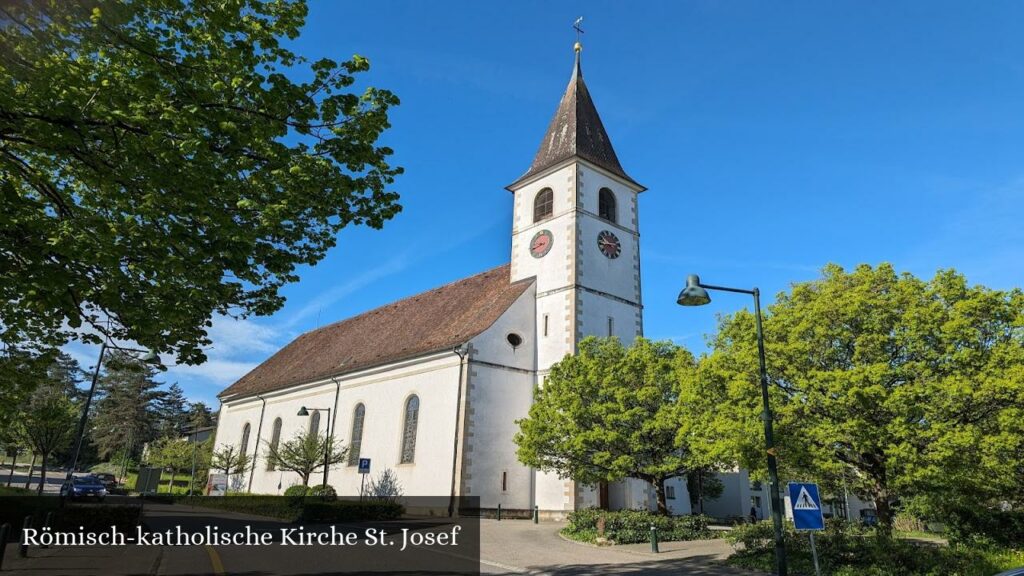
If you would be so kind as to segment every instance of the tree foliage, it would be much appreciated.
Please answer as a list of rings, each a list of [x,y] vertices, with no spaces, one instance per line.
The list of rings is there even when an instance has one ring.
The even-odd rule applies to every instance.
[[[36,389],[29,402],[25,405],[19,420],[19,429],[27,444],[31,447],[33,454],[42,458],[38,492],[42,494],[51,455],[57,450],[66,446],[72,439],[78,414],[75,407],[62,388],[62,383],[58,381],[46,381]]]
[[[140,446],[157,438],[161,419],[161,402],[165,396],[164,392],[158,389],[159,385],[154,379],[156,370],[124,352],[113,350],[108,352],[104,361],[105,371],[97,385],[102,396],[96,404],[96,413],[91,422],[91,437],[102,459],[131,446]]]
[[[317,263],[335,243],[338,231],[351,223],[380,227],[400,209],[397,194],[387,189],[401,170],[387,164],[391,150],[376,143],[389,124],[388,109],[399,102],[392,93],[371,87],[355,90],[356,77],[370,68],[366,58],[306,60],[283,45],[298,36],[308,12],[303,0],[239,0],[209,3],[172,0],[4,2],[0,19],[0,229],[0,342],[30,352],[60,345],[75,336],[98,343],[103,334],[193,363],[202,362],[212,314],[270,314],[284,303],[278,288],[297,279],[296,266]]]
[[[891,527],[891,505],[896,499],[936,507],[957,503],[984,506],[1001,499],[1018,500],[1024,466],[1024,293],[969,285],[963,276],[951,270],[939,272],[928,282],[884,264],[874,268],[863,264],[850,272],[830,264],[819,280],[798,284],[771,306],[764,322],[774,412],[778,426],[780,464],[790,476],[812,477],[837,487],[845,480],[860,495],[874,501],[883,527]],[[761,425],[753,316],[744,310],[723,320],[704,374],[713,387],[728,399],[719,415],[719,432],[731,440],[745,466],[763,468],[763,446],[760,435],[751,432]]]
[[[289,440],[280,442],[277,446],[268,441],[264,441],[266,445],[265,456],[267,460],[275,469],[294,472],[298,474],[302,480],[303,485],[308,485],[310,476],[318,470],[322,471],[326,460],[328,467],[345,461],[348,453],[348,448],[342,446],[340,442],[332,438],[305,430],[302,430]]]
[[[689,444],[689,436],[679,433],[693,412],[679,400],[695,384],[696,363],[689,352],[669,342],[654,342],[639,338],[628,348],[615,338],[600,339],[589,337],[581,342],[576,355],[566,357],[552,366],[549,376],[536,392],[528,417],[518,422],[520,430],[515,437],[518,458],[523,463],[589,485],[634,477],[649,482],[656,490],[659,512],[667,513],[664,480],[684,474],[703,457],[703,447]]]
[[[238,447],[231,445],[224,445],[212,451],[210,462],[210,469],[219,472],[229,475],[244,473],[248,468],[251,458],[248,454],[240,451]]]

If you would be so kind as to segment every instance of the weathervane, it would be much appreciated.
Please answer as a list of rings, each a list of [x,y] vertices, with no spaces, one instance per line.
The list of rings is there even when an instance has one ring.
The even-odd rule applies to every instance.
[[[573,27],[576,32],[576,42],[574,48],[576,52],[580,52],[582,48],[582,45],[580,41],[580,35],[584,33],[584,31],[582,28],[583,16],[579,16],[574,22]]]

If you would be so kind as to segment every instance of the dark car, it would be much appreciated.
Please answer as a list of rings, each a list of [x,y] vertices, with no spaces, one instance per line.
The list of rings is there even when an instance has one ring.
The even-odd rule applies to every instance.
[[[1021,567],[1013,569],[1003,572],[1002,572],[994,576],[1024,576],[1024,567]]]
[[[96,473],[91,475],[100,481],[109,493],[116,489],[119,484],[115,475],[111,473]]]
[[[91,498],[100,501],[104,499],[107,494],[107,490],[98,478],[90,476],[84,477],[74,477],[70,483],[65,483],[61,488],[61,496],[69,497],[74,500]]]

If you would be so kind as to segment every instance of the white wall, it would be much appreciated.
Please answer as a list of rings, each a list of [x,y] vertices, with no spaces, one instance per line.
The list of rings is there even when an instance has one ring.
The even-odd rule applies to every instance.
[[[522,294],[510,308],[490,327],[471,341],[472,351],[469,364],[468,393],[469,418],[465,442],[463,495],[479,496],[481,508],[496,508],[499,504],[506,509],[531,509],[534,503],[532,470],[518,462],[513,438],[519,428],[515,421],[528,415],[534,389],[537,346],[535,286]],[[519,334],[524,341],[515,349],[506,341],[509,333]],[[505,474],[504,491],[501,483]]]
[[[397,474],[406,495],[448,495],[450,490],[454,441],[456,393],[460,359],[453,353],[442,353],[417,361],[400,363],[377,369],[362,371],[338,378],[341,384],[337,407],[335,439],[347,446],[351,436],[354,407],[361,401],[365,406],[361,456],[371,458],[373,476],[385,468],[392,468]],[[270,439],[275,418],[281,417],[283,425],[281,439],[286,440],[308,426],[309,418],[296,416],[300,408],[333,408],[336,387],[333,382],[327,381],[268,394],[258,457],[253,476],[252,491],[256,493],[275,493],[301,481],[296,473],[266,470],[265,442]],[[252,423],[250,454],[254,446],[261,402],[253,397],[223,403],[217,437],[217,446],[227,443],[238,445],[245,420]],[[412,464],[400,464],[400,457],[405,400],[412,394],[418,395],[420,402],[415,458]],[[361,478],[355,467],[344,463],[331,467],[328,481],[341,495],[358,495]],[[310,478],[310,485],[320,484],[323,471]],[[326,413],[321,416],[321,432],[326,429]]]

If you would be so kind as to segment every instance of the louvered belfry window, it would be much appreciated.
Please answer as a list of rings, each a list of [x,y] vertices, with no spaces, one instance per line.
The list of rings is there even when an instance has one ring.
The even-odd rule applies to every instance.
[[[536,195],[534,203],[534,222],[538,222],[552,216],[553,212],[553,191],[549,188],[545,188]]]

